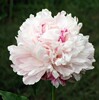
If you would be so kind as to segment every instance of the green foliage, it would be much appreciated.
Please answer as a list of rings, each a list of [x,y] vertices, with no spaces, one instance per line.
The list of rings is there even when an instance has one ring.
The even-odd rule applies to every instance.
[[[6,6],[6,0],[0,0],[0,20],[4,19],[7,15],[6,10],[5,12]]]
[[[13,14],[13,0],[10,0],[9,5],[9,19],[11,19]]]
[[[3,100],[28,100],[26,97],[17,95],[16,94],[4,91],[1,91],[0,89],[0,95],[1,95]]]

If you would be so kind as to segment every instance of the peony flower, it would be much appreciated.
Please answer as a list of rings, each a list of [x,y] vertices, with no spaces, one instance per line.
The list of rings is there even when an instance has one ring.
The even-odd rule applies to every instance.
[[[77,80],[79,80],[81,76],[81,72],[93,69],[92,63],[95,61],[94,56],[94,49],[93,45],[89,42],[89,36],[83,36],[83,34],[79,32],[82,26],[82,23],[78,23],[78,19],[76,17],[72,18],[71,14],[66,14],[66,12],[65,11],[59,12],[56,16],[52,17],[51,12],[46,9],[41,10],[43,11],[38,12],[35,16],[31,14],[29,18],[22,24],[19,31],[18,32],[18,36],[16,37],[17,45],[12,45],[8,47],[8,49],[10,53],[10,57],[9,59],[14,63],[10,66],[12,67],[14,72],[17,72],[18,75],[22,75],[24,84],[29,85],[35,84],[37,82],[42,79],[46,80],[50,80],[53,85],[57,88],[60,85],[58,84],[65,85],[68,80],[73,77]]]

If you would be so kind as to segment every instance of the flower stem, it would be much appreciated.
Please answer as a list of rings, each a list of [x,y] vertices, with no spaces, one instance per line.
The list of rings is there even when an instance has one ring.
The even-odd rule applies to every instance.
[[[55,88],[52,84],[52,100],[55,100]]]

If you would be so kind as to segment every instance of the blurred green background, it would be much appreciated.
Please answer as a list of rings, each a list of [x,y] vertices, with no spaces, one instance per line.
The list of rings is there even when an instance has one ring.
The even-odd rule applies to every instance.
[[[67,85],[64,87],[60,86],[56,91],[56,100],[99,100],[99,52],[99,0],[0,0],[0,90],[3,90],[12,92],[17,94],[26,96],[31,100],[47,100],[51,100],[51,85],[49,81],[41,81],[35,85],[33,86],[25,86],[22,82],[22,77],[13,72],[12,68],[10,66],[11,62],[9,60],[9,53],[7,50],[7,46],[11,45],[12,44],[16,44],[15,37],[16,35],[17,37],[17,30],[18,32],[20,26],[26,18],[28,18],[30,14],[35,14],[42,9],[46,8],[53,12],[53,15],[56,15],[58,11],[64,10],[68,13],[72,13],[73,16],[77,16],[79,19],[79,21],[83,23],[83,28],[82,26],[81,32],[85,35],[90,35],[90,42],[92,42],[96,50],[95,51],[95,56],[96,62],[94,63],[95,69],[91,71],[87,71],[85,75],[83,75],[80,81],[72,83],[68,82],[67,81]],[[35,94],[35,89],[36,87],[37,96],[36,94],[36,99],[35,99],[34,92]]]

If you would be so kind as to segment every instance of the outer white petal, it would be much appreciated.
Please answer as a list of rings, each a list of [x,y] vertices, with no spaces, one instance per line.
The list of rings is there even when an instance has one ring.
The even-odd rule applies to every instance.
[[[36,14],[36,18],[47,18],[45,17],[49,18],[47,17],[52,17],[51,14],[51,12],[49,10],[45,9],[43,9],[43,10],[39,12]]]
[[[81,76],[80,74],[73,73],[74,78],[78,81],[80,80]]]
[[[54,70],[53,69],[52,74],[56,80],[59,76],[60,76],[56,70]]]
[[[29,85],[31,85],[32,83],[32,85],[39,81],[44,74],[45,72],[45,70],[40,70],[39,72],[34,74],[30,76],[27,75],[23,77],[23,80],[24,84]]]
[[[65,77],[71,75],[74,71],[75,70],[71,67],[68,67],[58,66],[54,68],[58,71],[56,72],[58,72],[64,76],[62,77]]]

